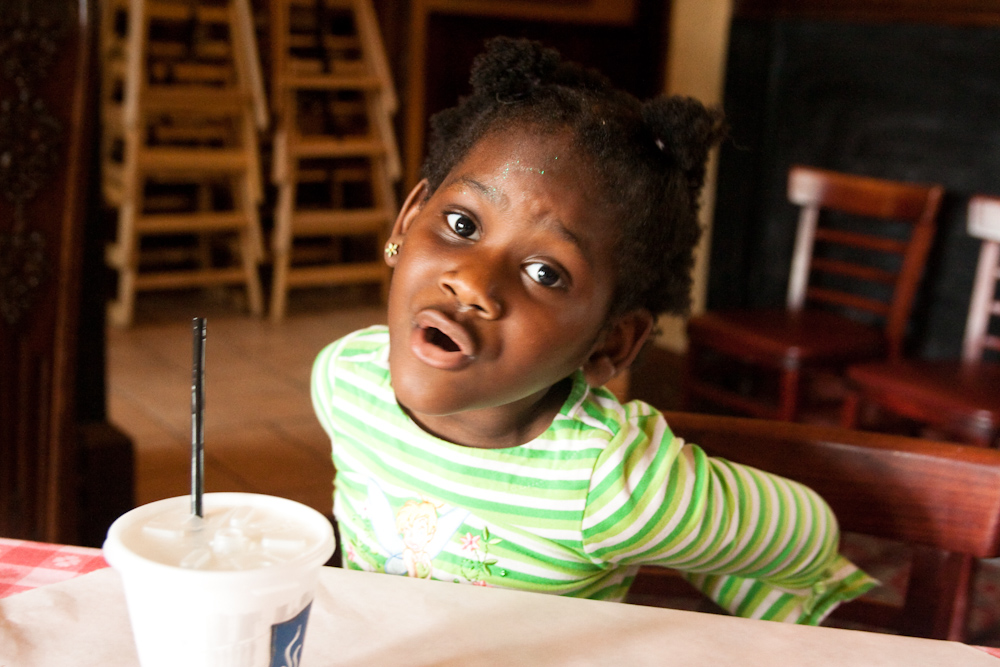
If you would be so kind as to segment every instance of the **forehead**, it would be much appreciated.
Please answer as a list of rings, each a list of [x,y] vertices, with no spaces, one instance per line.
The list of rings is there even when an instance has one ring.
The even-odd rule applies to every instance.
[[[496,128],[488,132],[476,142],[452,172],[460,171],[463,167],[493,170],[496,176],[501,178],[524,173],[533,173],[540,176],[546,173],[557,176],[571,176],[588,181],[587,186],[592,185],[593,176],[590,157],[574,144],[572,133],[568,130],[547,130],[534,126],[527,127],[516,125],[503,128]],[[583,191],[590,191],[591,187],[584,187]]]
[[[602,243],[612,240],[617,232],[611,207],[595,175],[592,158],[574,144],[572,134],[569,130],[532,132],[530,128],[515,127],[488,133],[475,144],[449,174],[442,185],[442,189],[456,188],[474,190],[477,195],[505,208],[515,205],[525,206],[541,215],[554,216],[575,234],[600,235]]]

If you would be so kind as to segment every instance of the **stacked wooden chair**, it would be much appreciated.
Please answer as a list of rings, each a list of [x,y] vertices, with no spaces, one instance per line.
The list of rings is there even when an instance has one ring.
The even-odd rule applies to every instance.
[[[861,419],[862,406],[878,408],[883,412],[932,428],[950,438],[980,446],[1000,446],[1000,363],[988,360],[987,355],[1000,353],[1000,296],[996,293],[1000,279],[1000,197],[975,196],[971,199],[968,208],[968,229],[970,236],[981,240],[980,254],[969,307],[961,360],[927,360],[907,359],[859,364],[850,367],[847,374],[852,386],[844,405],[842,420],[843,426],[869,425]]]
[[[233,285],[244,286],[250,312],[262,315],[263,301],[258,265],[264,253],[258,207],[263,199],[257,132],[268,124],[249,0],[105,0],[102,33],[102,165],[105,200],[118,212],[116,239],[107,247],[106,260],[118,273],[117,299],[109,306],[109,321],[123,326],[132,323],[137,291]]]
[[[273,280],[270,313],[275,322],[284,317],[289,289],[293,288],[365,283],[380,284],[384,298],[390,277],[380,253],[396,213],[395,183],[400,175],[400,161],[392,124],[397,102],[375,14],[370,0],[291,0],[271,3],[272,105],[278,118],[273,157],[273,179],[278,191],[272,242]]]
[[[794,165],[788,175],[788,201],[801,207],[785,307],[707,312],[688,321],[689,346],[683,384],[683,405],[689,410],[704,402],[741,414],[789,421],[798,419],[806,380],[822,375],[838,378],[849,363],[900,356],[910,311],[933,237],[943,187],[899,182]]]

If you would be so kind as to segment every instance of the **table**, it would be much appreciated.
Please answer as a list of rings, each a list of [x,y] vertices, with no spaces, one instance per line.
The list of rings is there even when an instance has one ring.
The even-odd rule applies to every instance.
[[[99,549],[84,547],[49,544],[4,538],[0,538],[0,598],[49,584],[61,582],[95,570],[108,567]]]
[[[672,610],[419,580],[324,567],[311,617],[302,667],[460,665],[684,665],[729,664],[769,667],[780,664],[866,666],[943,666],[998,667],[997,659],[978,649],[963,644],[834,629],[807,627]],[[119,577],[112,569],[100,566],[102,559],[86,561],[99,569],[0,600],[0,667],[138,667]],[[98,550],[21,542],[15,547],[34,550],[44,568],[67,574],[54,560],[65,557],[100,558]],[[11,540],[0,540],[0,571],[10,550]]]

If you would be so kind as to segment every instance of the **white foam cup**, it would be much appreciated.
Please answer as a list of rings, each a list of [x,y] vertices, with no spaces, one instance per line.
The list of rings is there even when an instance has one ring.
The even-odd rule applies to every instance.
[[[154,502],[129,511],[113,522],[103,547],[106,560],[121,576],[141,667],[298,667],[309,614],[321,567],[334,552],[334,537],[330,520],[308,506],[279,497],[242,493],[208,493],[204,495],[204,521],[190,515],[190,498],[186,496]]]

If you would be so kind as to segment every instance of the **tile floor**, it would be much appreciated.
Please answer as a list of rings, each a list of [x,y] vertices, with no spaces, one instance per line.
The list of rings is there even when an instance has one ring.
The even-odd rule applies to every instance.
[[[136,502],[140,504],[190,492],[192,317],[201,316],[208,318],[205,371],[205,486],[207,491],[244,491],[273,494],[298,500],[324,513],[331,512],[333,475],[328,439],[312,412],[308,379],[313,358],[324,345],[353,330],[384,321],[384,306],[377,303],[377,292],[357,288],[292,294],[288,317],[280,324],[247,316],[230,296],[218,293],[190,292],[139,295],[135,324],[128,329],[108,328],[108,408],[110,421],[133,438],[136,457]]]

